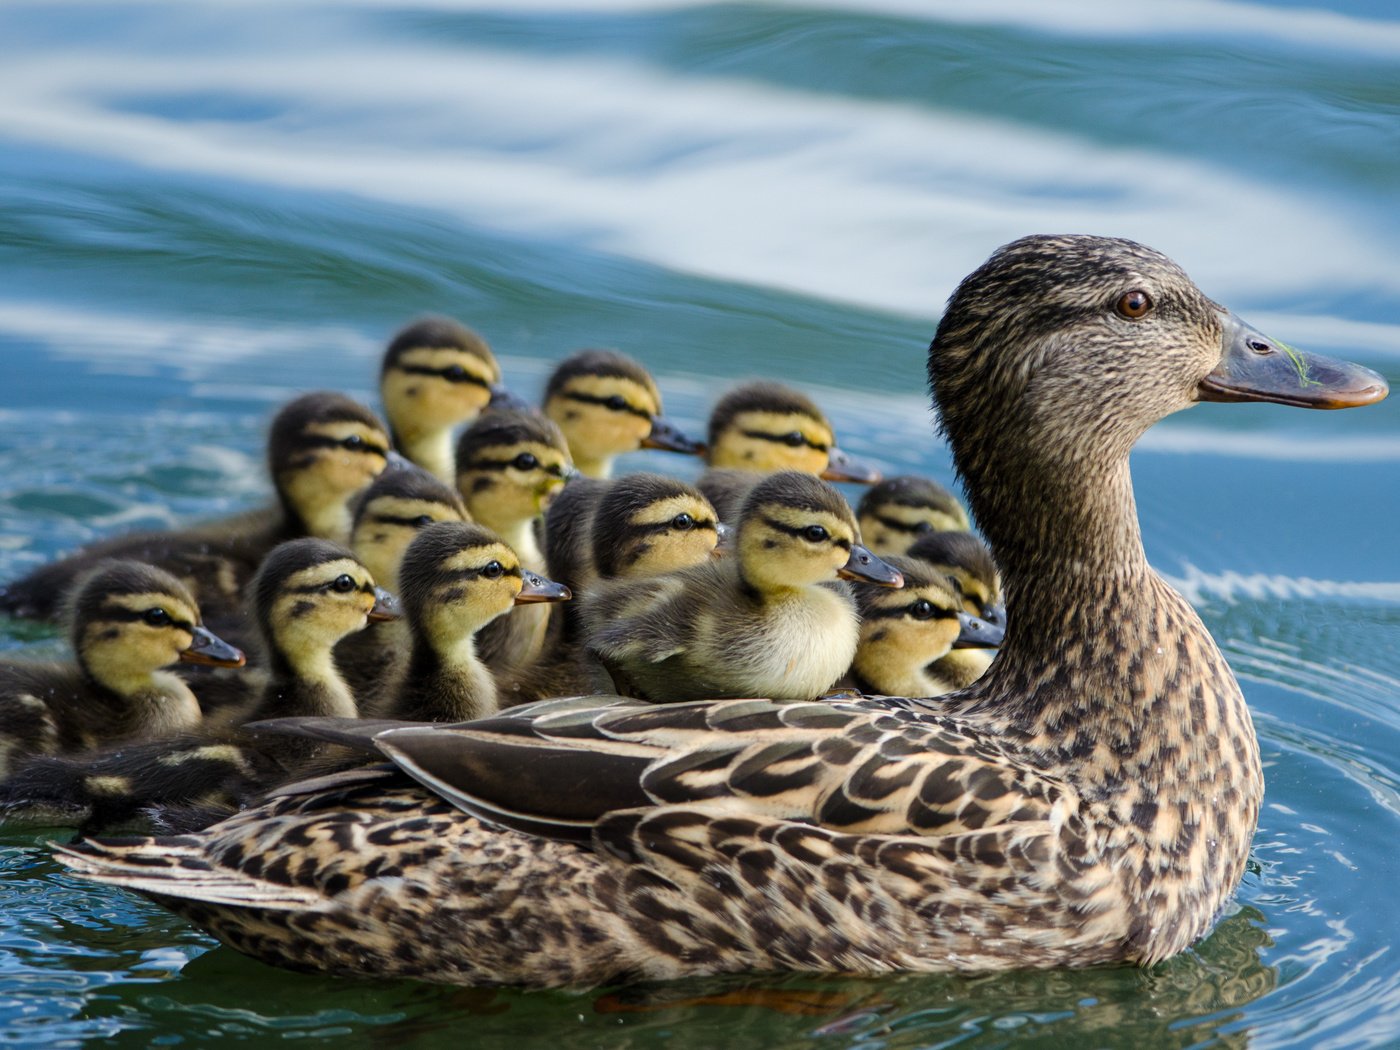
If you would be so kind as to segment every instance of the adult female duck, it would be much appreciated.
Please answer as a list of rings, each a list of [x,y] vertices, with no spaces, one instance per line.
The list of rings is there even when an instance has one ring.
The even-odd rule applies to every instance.
[[[1003,568],[1009,618],[1002,654],[980,681],[937,702],[886,700],[829,704],[734,700],[651,707],[586,699],[525,707],[464,727],[394,728],[375,737],[377,747],[432,790],[400,787],[394,779],[301,788],[189,838],[88,842],[61,849],[78,871],[146,893],[256,957],[294,967],[461,982],[568,985],[744,970],[968,970],[1154,962],[1181,950],[1208,929],[1242,874],[1262,790],[1257,741],[1237,683],[1196,614],[1146,565],[1127,470],[1130,446],[1155,420],[1200,400],[1262,400],[1317,408],[1365,405],[1386,396],[1385,381],[1367,370],[1308,357],[1260,336],[1204,296],[1171,260],[1138,244],[1102,237],[1039,237],[1005,246],[956,290],[929,353],[933,391],[973,510]]]

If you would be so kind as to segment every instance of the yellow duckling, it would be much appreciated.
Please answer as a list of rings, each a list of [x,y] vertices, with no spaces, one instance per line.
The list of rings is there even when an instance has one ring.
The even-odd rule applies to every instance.
[[[449,484],[455,482],[453,435],[459,426],[476,418],[495,399],[505,396],[499,364],[483,337],[451,318],[432,316],[417,320],[396,333],[386,349],[381,365],[380,394],[396,448],[408,459]]]
[[[232,629],[241,620],[244,588],[266,553],[285,540],[308,535],[344,542],[350,531],[349,501],[390,463],[389,435],[372,411],[349,398],[329,391],[304,394],[283,407],[273,420],[268,439],[268,463],[279,501],[276,507],[262,509],[178,531],[137,533],[100,541],[34,571],[0,589],[0,610],[15,616],[54,619],[75,581],[101,559],[117,557],[147,562],[165,569],[189,587],[207,619],[223,628],[226,620]]]
[[[900,575],[860,546],[854,516],[838,492],[808,473],[781,471],[764,477],[750,492],[737,525],[734,556],[708,562],[661,577],[618,581],[595,589],[580,605],[586,643],[630,694],[661,701],[733,696],[768,696],[778,699],[812,699],[825,691],[850,668],[858,640],[858,615],[848,589],[835,583],[839,577],[900,587]]]
[[[168,737],[200,725],[202,715],[198,700],[183,679],[163,669],[180,661],[231,667],[243,666],[244,654],[203,628],[198,607],[187,588],[166,572],[139,562],[115,560],[101,563],[79,582],[70,615],[70,638],[75,660],[71,664],[16,660],[0,662],[0,776],[5,776],[33,756],[66,753],[116,741]]]
[[[857,519],[863,536],[871,550],[881,557],[905,554],[919,537],[930,532],[952,531],[967,532],[971,527],[964,509],[953,495],[931,479],[915,475],[900,475],[880,481],[864,493],[857,507]]]
[[[566,438],[574,466],[586,477],[610,478],[615,457],[643,448],[660,449],[695,455],[702,447],[688,438],[672,423],[663,417],[661,395],[652,376],[639,362],[615,350],[590,349],[577,352],[559,364],[549,378],[544,395],[544,414],[558,425]]]
[[[393,778],[295,787],[194,837],[81,842],[57,850],[83,876],[141,891],[254,957],[303,970],[460,983],[564,987],[752,971],[892,973],[1157,964],[1202,937],[1228,902],[1245,868],[1263,789],[1258,743],[1238,684],[1197,614],[1147,563],[1135,514],[1128,452],[1155,421],[1202,401],[1266,401],[1321,409],[1373,404],[1389,391],[1377,373],[1275,344],[1206,297],[1169,258],[1130,241],[1092,236],[1032,236],[1003,247],[956,289],[929,350],[930,384],[955,464],[1005,580],[1009,627],[997,661],[973,686],[942,698],[803,703],[740,699],[653,706],[593,696],[527,706],[461,726],[334,728],[340,739],[361,739],[419,783]]]

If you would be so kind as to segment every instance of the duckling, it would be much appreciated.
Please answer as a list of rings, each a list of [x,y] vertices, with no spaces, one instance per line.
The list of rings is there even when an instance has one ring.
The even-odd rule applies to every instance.
[[[685,436],[677,426],[662,416],[662,398],[652,376],[639,362],[615,350],[589,349],[575,353],[560,363],[551,375],[545,389],[543,411],[564,432],[575,468],[586,477],[610,478],[616,456],[643,448],[662,449],[696,456],[703,447]]]
[[[517,605],[568,600],[570,589],[522,568],[516,553],[485,527],[459,522],[443,522],[424,527],[413,540],[403,557],[401,603],[412,637],[409,657],[388,693],[395,698],[385,712],[389,717],[454,722],[481,717],[497,711],[497,686],[493,675],[476,655],[475,634],[479,629]]]
[[[252,956],[302,970],[459,983],[567,987],[750,971],[895,973],[1157,964],[1208,932],[1244,874],[1263,789],[1258,743],[1238,684],[1197,614],[1146,562],[1128,472],[1130,447],[1156,420],[1204,400],[1340,408],[1376,403],[1389,391],[1379,374],[1272,342],[1206,297],[1170,259],[1131,241],[1082,235],[1028,237],[1001,248],[954,291],[928,353],[934,401],[974,518],[986,535],[1005,580],[1009,627],[997,661],[974,685],[934,702],[889,697],[817,704],[740,699],[656,706],[591,696],[527,706],[461,726],[368,727],[362,738],[408,776],[295,787],[194,837],[87,841],[56,848],[76,873],[143,893]]]
[[[376,588],[367,570],[345,548],[325,540],[304,538],[281,544],[267,556],[252,583],[251,598],[270,664],[250,707],[223,709],[206,719],[200,729],[170,739],[99,750],[32,763],[0,788],[0,814],[9,822],[54,822],[81,826],[90,831],[154,823],[167,828],[189,829],[222,818],[306,762],[319,748],[305,741],[270,738],[251,740],[236,730],[245,721],[287,715],[358,715],[357,703],[336,668],[331,653],[337,641],[371,622],[398,615],[394,599]],[[111,735],[83,739],[87,747],[112,741]],[[178,728],[193,730],[194,722]]]
[[[826,483],[799,471],[781,471],[764,477],[748,495],[736,532],[735,555],[660,577],[603,585],[582,600],[586,644],[635,695],[659,701],[766,695],[778,699],[811,699],[826,690],[850,667],[858,639],[858,616],[848,587],[831,585],[840,577],[900,587],[902,577],[859,544],[856,521],[844,499]]]
[[[1003,602],[1001,579],[990,550],[980,539],[968,532],[944,531],[923,534],[908,548],[907,557],[924,562],[949,580],[962,599],[964,610],[996,626],[1006,627],[1006,610]]]
[[[70,615],[70,638],[75,661],[67,664],[20,661],[0,662],[0,776],[6,775],[30,756],[70,752],[117,740],[143,740],[167,737],[199,725],[202,715],[198,700],[183,679],[161,669],[180,661],[231,667],[243,666],[244,654],[202,627],[199,610],[188,589],[170,574],[147,564],[113,559],[96,565],[78,584]]]
[[[919,537],[930,532],[944,531],[967,532],[970,526],[965,510],[952,494],[931,479],[915,475],[900,475],[879,481],[862,496],[857,509],[857,518],[862,535],[870,549],[881,557],[904,554]]]
[[[400,563],[409,545],[424,528],[436,522],[463,522],[469,518],[458,493],[420,468],[387,471],[366,489],[356,501],[350,547],[356,558],[369,570],[377,585],[394,594],[398,595]],[[402,618],[371,622],[365,629],[348,635],[335,646],[335,661],[353,694],[362,704],[377,697],[385,685],[386,671],[397,655],[408,651],[410,640],[408,626]]]
[[[457,486],[472,519],[495,533],[516,552],[523,567],[538,574],[547,571],[536,533],[540,519],[574,471],[562,430],[551,421],[524,411],[488,411],[460,436],[457,451]],[[478,639],[481,658],[498,674],[518,672],[533,663],[542,650],[549,621],[549,605],[541,604],[521,607],[485,626]]]
[[[418,319],[399,331],[390,342],[383,357],[380,379],[380,394],[396,448],[411,461],[451,485],[455,480],[453,436],[457,426],[475,419],[492,402],[508,396],[501,382],[501,369],[484,338],[451,318],[431,316]]]
[[[955,659],[962,652],[986,653],[1000,645],[1005,631],[965,611],[963,595],[954,587],[951,579],[930,565],[910,557],[888,556],[884,560],[904,577],[905,588],[895,591],[866,584],[853,585],[860,616],[860,639],[850,672],[851,684],[863,693],[902,696],[936,697],[971,684],[990,664],[990,656],[977,665]]]
[[[105,539],[37,569],[0,589],[0,610],[19,617],[54,619],[76,580],[100,560],[113,557],[143,561],[166,569],[187,585],[208,620],[224,631],[236,634],[243,607],[243,591],[264,555],[280,542],[306,534],[344,542],[349,534],[349,500],[390,464],[389,439],[385,428],[369,409],[338,393],[320,392],[301,395],[281,409],[273,420],[268,439],[268,459],[279,505],[176,531],[144,532]]]

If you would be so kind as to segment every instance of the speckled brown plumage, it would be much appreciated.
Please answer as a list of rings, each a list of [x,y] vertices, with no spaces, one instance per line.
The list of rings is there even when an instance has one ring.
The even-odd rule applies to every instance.
[[[930,353],[934,394],[974,511],[1004,570],[1009,616],[1005,648],[984,679],[946,699],[787,704],[745,699],[651,707],[593,697],[517,709],[465,727],[407,727],[380,732],[373,745],[432,790],[395,786],[393,778],[290,792],[191,839],[88,843],[63,851],[77,871],[151,894],[252,955],[300,968],[474,983],[569,985],[746,970],[939,971],[1154,962],[1182,949],[1207,930],[1241,877],[1262,793],[1257,742],[1237,683],[1195,613],[1145,563],[1126,469],[1129,448],[1150,423],[1203,397],[1340,406],[1384,397],[1379,377],[1320,370],[1244,366],[1231,354],[1284,355],[1208,301],[1169,259],[1131,242],[1089,237],[1036,237],[1002,248],[955,293]]]

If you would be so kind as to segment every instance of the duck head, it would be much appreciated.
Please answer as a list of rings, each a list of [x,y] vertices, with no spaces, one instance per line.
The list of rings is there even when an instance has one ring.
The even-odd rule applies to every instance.
[[[822,411],[802,393],[778,383],[763,381],[744,384],[727,392],[714,407],[709,418],[706,460],[710,467],[765,472],[796,469],[828,480],[872,483],[881,479],[877,469],[836,448],[834,430]]]
[[[881,556],[905,554],[915,541],[927,533],[953,530],[965,532],[971,527],[965,511],[954,496],[940,485],[930,479],[915,475],[900,475],[877,482],[862,497],[856,511],[861,533],[870,549]]]
[[[351,550],[379,584],[394,592],[398,590],[399,567],[405,550],[420,530],[435,522],[469,520],[458,492],[424,470],[411,468],[384,472],[355,500],[350,545]]]

